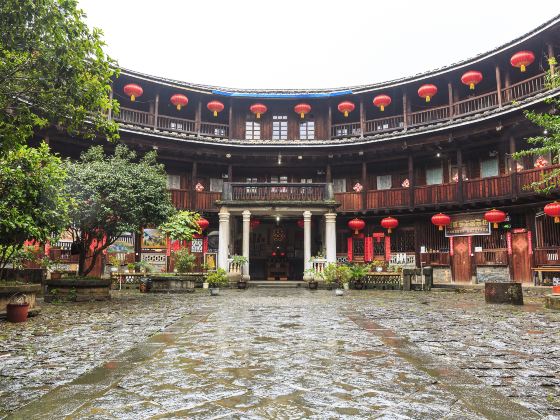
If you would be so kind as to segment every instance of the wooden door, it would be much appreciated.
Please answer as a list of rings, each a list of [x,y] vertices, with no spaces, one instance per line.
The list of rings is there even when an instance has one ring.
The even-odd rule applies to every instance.
[[[453,237],[453,255],[452,259],[453,281],[458,282],[471,282],[471,260],[469,252],[468,237]]]
[[[511,263],[512,281],[518,282],[531,283],[531,269],[529,251],[529,241],[527,232],[521,232],[519,233],[512,233],[512,248]]]

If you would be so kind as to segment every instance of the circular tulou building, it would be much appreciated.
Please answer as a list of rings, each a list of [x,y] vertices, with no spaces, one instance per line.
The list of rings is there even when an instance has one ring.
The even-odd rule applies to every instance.
[[[560,231],[552,218],[545,215],[542,208],[560,194],[542,196],[525,187],[556,167],[556,156],[544,155],[512,160],[512,153],[528,148],[527,138],[544,133],[525,118],[524,111],[551,112],[547,99],[560,96],[560,91],[547,84],[547,74],[558,71],[555,64],[560,51],[560,16],[529,33],[484,54],[439,69],[388,82],[331,89],[239,89],[193,84],[123,69],[113,85],[112,96],[120,101],[120,114],[108,116],[120,122],[121,141],[141,153],[155,149],[168,174],[168,186],[176,208],[198,210],[210,223],[202,236],[190,244],[199,261],[228,269],[232,254],[249,257],[245,272],[253,280],[301,280],[305,269],[330,261],[385,261],[412,266],[433,266],[435,282],[481,282],[505,276],[524,283],[553,278],[545,267],[560,266]],[[76,157],[89,145],[53,130],[47,136],[52,150],[64,156]],[[137,256],[155,265],[164,264],[167,249],[147,248],[139,238],[132,238]]]

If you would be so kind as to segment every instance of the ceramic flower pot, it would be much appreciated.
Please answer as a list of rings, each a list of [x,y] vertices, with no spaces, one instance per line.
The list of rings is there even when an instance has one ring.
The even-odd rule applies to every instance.
[[[218,296],[219,294],[219,290],[221,289],[213,287],[211,288],[210,289],[211,296]]]
[[[21,323],[26,321],[28,317],[29,303],[8,303],[6,307],[7,313],[7,321],[14,323]]]
[[[344,294],[344,290],[342,289],[337,288],[336,290],[335,288],[335,295],[338,296],[343,296]]]

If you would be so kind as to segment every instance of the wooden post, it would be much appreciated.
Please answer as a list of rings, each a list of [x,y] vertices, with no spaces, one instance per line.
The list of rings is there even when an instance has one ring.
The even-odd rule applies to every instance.
[[[233,169],[232,164],[228,164],[228,182],[233,182]]]
[[[191,179],[191,186],[190,190],[191,202],[191,210],[194,210],[196,207],[196,195],[197,193],[195,189],[195,185],[197,184],[197,163],[195,160],[192,164]]]
[[[328,129],[328,135],[327,133],[328,139],[332,139],[332,108],[330,103],[329,102],[328,109],[328,123],[327,121]]]
[[[363,102],[363,98],[360,98],[360,124],[361,138],[364,138],[365,126],[365,111]]]
[[[555,58],[554,53],[554,48],[552,43],[548,43],[547,45],[548,49],[548,54],[549,66],[551,74],[552,75],[554,75],[555,71],[555,66],[551,60],[552,60]]]
[[[508,71],[506,71],[505,76],[504,87],[506,92],[503,99],[508,102],[512,100],[512,93],[509,89],[510,85],[510,72]]]
[[[326,181],[327,183],[331,183],[332,182],[332,178],[331,165],[329,164],[327,164],[326,169]]]
[[[516,142],[514,136],[509,136],[509,146],[510,162],[511,184],[513,199],[517,199],[518,195],[517,174],[517,162],[513,159],[513,155],[516,151]]]
[[[232,123],[233,119],[233,99],[230,100],[228,123],[228,138],[231,140],[233,137]]]
[[[367,206],[367,189],[368,191],[367,182],[367,165],[365,161],[363,161],[362,164],[361,179],[363,188],[361,198],[362,203],[361,208],[362,210],[366,210]]]
[[[500,108],[502,107],[502,103],[501,84],[501,76],[500,69],[498,65],[496,65],[495,69],[496,81],[497,93],[498,107]]]
[[[454,110],[453,109],[453,90],[452,83],[450,82],[448,82],[448,93],[449,113],[449,119],[453,119]]]
[[[463,182],[462,163],[463,165],[462,158],[462,152],[460,148],[458,148],[456,157],[457,163],[457,169],[458,179],[457,192],[458,202],[462,204],[464,195],[463,194]]]
[[[159,106],[159,93],[157,93],[155,97],[155,101],[154,112],[153,111],[154,116],[154,120],[153,124],[154,130],[156,130],[158,126],[158,122]]]
[[[406,92],[403,92],[403,126],[404,130],[406,130],[408,126],[408,106],[409,108],[408,100]]]
[[[412,210],[414,207],[414,189],[415,185],[414,174],[414,169],[413,158],[412,154],[409,154],[408,159],[408,168],[409,190],[409,208]]]
[[[201,127],[201,116],[202,102],[203,101],[199,100],[198,105],[195,111],[195,130],[198,135],[200,135]]]

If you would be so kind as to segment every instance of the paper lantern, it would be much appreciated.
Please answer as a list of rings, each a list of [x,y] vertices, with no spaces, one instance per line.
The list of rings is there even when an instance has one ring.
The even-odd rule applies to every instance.
[[[344,101],[338,104],[338,110],[344,114],[344,117],[348,117],[349,113],[350,112],[351,112],[355,109],[355,105],[352,102],[348,101]]]
[[[297,104],[294,108],[294,111],[299,114],[302,119],[306,116],[305,115],[311,111],[311,107],[309,104],[305,103],[299,103],[301,104]]]
[[[526,71],[526,67],[533,63],[535,59],[534,53],[530,51],[524,51],[520,51],[516,53],[511,57],[510,62],[512,66],[520,68],[521,73]]]
[[[430,102],[431,98],[437,93],[437,88],[435,85],[431,84],[426,84],[421,86],[418,90],[418,94],[421,98],[425,98],[425,102]]]
[[[182,107],[186,106],[188,103],[188,99],[185,95],[179,94],[174,94],[170,99],[171,103],[176,106],[177,110],[180,111]]]
[[[256,103],[250,106],[250,111],[254,114],[255,114],[257,119],[259,119],[261,115],[267,112],[267,108],[264,104],[260,103]]]
[[[554,223],[560,223],[560,203],[556,201],[553,202],[548,204],[544,207],[544,211],[548,216],[553,217],[554,217]]]
[[[482,81],[483,79],[482,73],[478,71],[470,70],[472,71],[466,71],[461,78],[461,82],[466,85],[468,85],[470,90],[474,90],[476,85]]]
[[[364,220],[356,218],[354,218],[348,222],[348,227],[352,230],[353,230],[355,235],[357,235],[360,230],[364,229],[365,225],[365,224]]]
[[[438,230],[443,230],[443,228],[451,223],[451,219],[448,215],[441,213],[435,214],[437,215],[432,216],[431,221],[435,226],[438,226]]]
[[[485,213],[484,218],[487,222],[493,223],[493,228],[498,228],[498,224],[506,220],[506,215],[503,211],[495,209],[493,209]]]
[[[142,87],[136,84],[131,83],[124,86],[124,93],[128,96],[129,96],[131,101],[134,102],[136,98],[137,98],[143,95],[143,91]]]
[[[376,96],[373,100],[373,104],[380,109],[381,112],[383,112],[386,106],[390,105],[391,101],[391,97],[388,96],[388,95],[383,94]]]
[[[261,221],[258,219],[251,219],[250,222],[250,229],[256,229],[259,225],[260,227]]]
[[[392,217],[386,217],[381,220],[381,226],[387,229],[389,234],[390,232],[398,226],[398,220]]]
[[[208,228],[210,224],[210,222],[206,219],[201,217],[197,222],[202,232]]]
[[[298,227],[302,229],[304,228],[305,224],[304,219],[299,219],[297,222]]]
[[[213,116],[216,117],[217,117],[219,112],[221,112],[224,108],[224,104],[219,101],[215,100],[213,100],[207,104],[207,109],[213,112]]]

